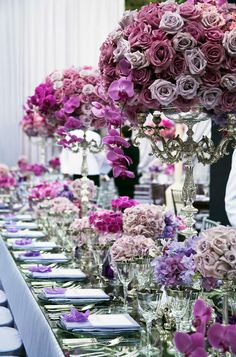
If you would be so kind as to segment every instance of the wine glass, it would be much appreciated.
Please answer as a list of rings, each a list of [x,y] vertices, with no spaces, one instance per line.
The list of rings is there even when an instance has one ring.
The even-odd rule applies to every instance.
[[[139,292],[137,292],[137,296],[138,308],[140,313],[143,317],[145,321],[146,325],[146,345],[144,349],[140,352],[146,356],[158,356],[158,350],[156,347],[152,346],[150,340],[152,324],[153,320],[157,317],[157,312],[161,305],[161,301],[163,293],[162,291],[152,290],[147,291],[143,290]]]
[[[134,277],[135,269],[135,265],[133,262],[125,261],[118,261],[117,263],[116,261],[115,267],[117,271],[118,276],[123,286],[124,302],[124,310],[127,311],[128,311],[128,306],[127,302],[128,294],[128,286],[133,279]]]
[[[190,293],[189,293],[186,291],[180,291],[176,290],[176,291],[171,297],[171,310],[176,322],[176,330],[179,331],[181,326],[181,321],[187,312],[190,308]]]
[[[144,289],[148,286],[153,282],[153,268],[151,265],[150,258],[144,258],[137,261],[135,268],[135,276],[137,280],[138,284],[138,289],[140,290]]]

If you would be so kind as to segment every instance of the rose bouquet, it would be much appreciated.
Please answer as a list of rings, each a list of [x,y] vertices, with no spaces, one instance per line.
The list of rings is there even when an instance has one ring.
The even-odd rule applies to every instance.
[[[163,231],[165,227],[165,211],[163,207],[151,204],[139,204],[139,205],[128,208],[124,211],[123,218],[123,229],[125,234],[130,235],[142,235],[149,238],[156,238],[162,235]]]
[[[32,187],[29,193],[29,200],[32,201],[41,201],[45,199],[51,199],[59,196],[63,193],[64,187],[64,183],[58,181],[46,182],[48,181],[44,181],[39,184]]]
[[[75,215],[79,216],[79,210],[77,206],[71,202],[68,198],[64,197],[56,197],[51,200],[51,206],[49,210],[49,214],[57,216],[61,216],[68,215],[75,216]]]
[[[113,261],[121,261],[134,260],[135,258],[154,257],[157,251],[157,249],[153,240],[142,235],[131,236],[127,235],[123,235],[116,240],[113,244],[111,248],[111,256]]]
[[[196,250],[195,260],[196,268],[200,273],[204,277],[210,277],[220,279],[231,279],[235,277],[236,269],[236,229],[231,227],[218,226],[220,227],[215,227],[202,232],[201,231],[200,239],[197,243],[195,248]]]
[[[77,199],[81,199],[83,194],[84,194],[82,187],[86,186],[86,192],[88,192],[88,199],[89,201],[93,200],[96,196],[97,191],[96,186],[92,180],[87,179],[86,182],[85,181],[83,186],[83,179],[77,179],[73,181],[71,185],[71,190],[73,194],[73,196]]]

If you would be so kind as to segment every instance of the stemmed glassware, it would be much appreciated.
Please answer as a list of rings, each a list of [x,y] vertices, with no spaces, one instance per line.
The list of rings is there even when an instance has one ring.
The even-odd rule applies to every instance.
[[[146,356],[158,356],[158,350],[156,347],[152,346],[150,340],[152,324],[153,321],[157,316],[158,309],[161,307],[161,301],[163,293],[162,291],[152,290],[143,290],[139,292],[137,292],[137,296],[138,308],[140,313],[144,319],[146,324],[146,345],[144,349],[142,349],[141,353]]]
[[[115,263],[115,268],[117,271],[118,276],[123,286],[124,302],[124,310],[127,311],[128,311],[128,306],[127,302],[128,294],[128,287],[132,280],[133,280],[135,272],[135,263],[127,261],[119,261]]]
[[[137,260],[135,267],[135,275],[138,285],[138,289],[140,290],[145,289],[145,287],[149,286],[152,284],[153,280],[153,268],[151,265],[151,263],[150,258],[144,258]]]

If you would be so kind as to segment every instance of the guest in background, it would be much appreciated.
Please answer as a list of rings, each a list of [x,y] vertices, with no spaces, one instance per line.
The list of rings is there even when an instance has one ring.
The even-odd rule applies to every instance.
[[[231,169],[227,183],[226,189],[225,200],[225,207],[228,218],[232,226],[236,227],[236,151],[235,149],[232,158],[232,164]]]
[[[125,155],[129,156],[132,160],[132,164],[128,167],[129,171],[133,172],[135,177],[133,179],[129,178],[114,178],[115,184],[117,188],[119,196],[128,196],[131,198],[135,197],[134,196],[135,184],[136,186],[139,182],[138,168],[140,157],[139,148],[133,145],[133,143],[131,139],[132,135],[132,131],[130,127],[128,126],[123,126],[121,129],[121,136],[127,140],[130,145],[129,149],[128,147],[123,149]]]
[[[72,175],[74,179],[81,178],[82,154],[82,150],[81,148],[77,154],[68,149],[63,148],[60,156],[61,166],[61,171],[63,174]],[[87,156],[88,178],[93,180],[96,185],[99,186],[100,180],[100,174],[102,165],[105,158],[105,154],[103,151],[98,153],[92,153],[87,149]],[[86,133],[86,137],[87,141],[95,140],[98,145],[101,143],[101,138],[99,134],[93,131],[87,129]],[[83,138],[84,132],[83,130],[75,130],[70,133],[77,136]]]

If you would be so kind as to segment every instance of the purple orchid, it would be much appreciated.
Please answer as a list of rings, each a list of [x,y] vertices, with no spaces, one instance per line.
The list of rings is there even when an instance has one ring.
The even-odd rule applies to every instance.
[[[190,335],[184,332],[176,332],[175,336],[174,337],[174,341],[176,348],[180,353],[184,354],[185,357],[207,357],[208,355],[206,351],[205,350],[204,335],[200,333],[197,332]]]
[[[125,100],[125,99],[133,97],[135,93],[134,92],[134,87],[133,83],[129,77],[121,77],[121,78],[112,82],[109,87],[108,92],[109,97],[116,101],[121,100]]]
[[[130,145],[126,140],[121,137],[119,132],[118,131],[114,129],[110,129],[109,131],[109,135],[103,138],[103,143],[107,145],[112,145],[122,146],[126,148],[130,147]]]
[[[28,239],[26,238],[24,239],[20,239],[15,241],[15,244],[18,245],[28,245],[32,243],[32,239]]]
[[[206,328],[206,326],[211,319],[212,317],[212,308],[206,304],[204,300],[200,299],[197,299],[194,305],[193,312],[194,319],[193,324],[193,325],[196,329],[196,331],[200,333],[205,334]]]
[[[209,327],[208,332],[208,340],[211,346],[221,351],[221,352],[225,352],[229,351],[233,354],[235,355],[236,353],[236,325],[228,325],[224,326],[219,323],[215,323]]]
[[[44,273],[52,272],[52,268],[49,266],[32,266],[27,269],[31,272],[35,272]]]
[[[65,124],[65,128],[69,130],[77,129],[81,128],[82,125],[80,120],[71,116],[69,117],[68,118]]]
[[[62,318],[67,322],[85,322],[87,321],[90,314],[90,310],[88,310],[85,312],[84,313],[79,311],[75,308],[71,308],[71,309],[70,313],[66,313],[62,314]]]
[[[133,178],[135,177],[134,173],[128,170],[127,170],[126,166],[115,166],[117,167],[113,167],[113,175],[114,177],[129,178]]]

